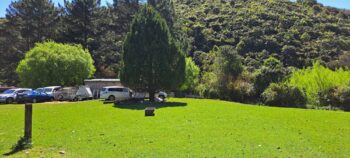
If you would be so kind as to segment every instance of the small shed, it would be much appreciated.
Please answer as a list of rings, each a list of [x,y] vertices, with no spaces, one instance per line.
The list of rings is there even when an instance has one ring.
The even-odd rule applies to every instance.
[[[120,80],[121,79],[86,79],[88,80],[84,80],[85,85],[90,87],[91,90],[93,94],[94,98],[99,98],[100,92],[103,87],[110,86],[122,86]]]

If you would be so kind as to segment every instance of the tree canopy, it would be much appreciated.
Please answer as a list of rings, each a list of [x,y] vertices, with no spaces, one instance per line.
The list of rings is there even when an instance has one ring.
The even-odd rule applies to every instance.
[[[185,64],[185,58],[184,54],[176,44],[170,32],[166,22],[153,7],[146,5],[141,10],[134,19],[132,23],[130,32],[127,35],[124,43],[123,60],[123,67],[121,73],[121,78],[122,84],[135,90],[141,90],[149,92],[152,101],[156,91],[163,90],[173,90],[178,89],[184,80]]]
[[[22,85],[28,87],[34,87],[32,88],[43,87],[49,85],[74,86],[82,84],[85,79],[92,77],[95,71],[95,68],[90,53],[85,49],[78,45],[61,44],[52,42],[46,42],[44,43],[38,43],[34,48],[27,52],[25,57],[19,64],[16,70],[19,76]]]

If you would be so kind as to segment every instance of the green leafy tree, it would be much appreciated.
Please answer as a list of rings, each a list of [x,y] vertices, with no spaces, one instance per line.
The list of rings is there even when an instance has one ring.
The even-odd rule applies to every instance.
[[[222,99],[226,99],[231,100],[237,98],[232,94],[237,91],[235,91],[235,82],[240,76],[244,69],[241,57],[236,50],[231,46],[223,46],[219,47],[214,47],[212,51],[210,51],[210,55],[213,61],[213,64],[209,61],[209,67],[203,70],[208,70],[203,73],[201,83],[198,87],[198,90],[201,95],[213,98],[218,97]]]
[[[229,85],[238,78],[238,77],[243,71],[242,59],[241,58],[236,50],[231,46],[221,46],[223,47],[219,47],[219,52],[218,50],[217,55],[214,60],[213,69],[214,67],[213,72],[217,74],[218,78],[218,90],[220,98],[225,99],[230,99],[230,92],[232,92],[232,90]]]
[[[197,86],[199,82],[200,68],[193,62],[192,58],[186,58],[186,62],[185,77],[185,81],[181,87],[181,90],[184,91],[191,92],[189,93],[194,92],[194,91]]]
[[[78,45],[74,45],[62,44],[51,42],[46,42],[44,43],[38,43],[34,48],[27,52],[25,58],[21,61],[16,70],[19,76],[22,85],[27,87],[31,87],[35,88],[50,85],[75,86],[83,83],[83,80],[89,78],[94,74],[95,70],[91,56],[89,52]]]
[[[179,49],[171,35],[168,27],[164,19],[150,6],[146,5],[141,10],[138,15],[134,18],[130,31],[127,35],[124,43],[123,60],[123,67],[121,73],[121,80],[124,85],[133,89],[149,92],[150,97],[150,101],[154,101],[154,93],[160,90],[174,90],[179,89],[185,78],[185,60],[184,53]]]

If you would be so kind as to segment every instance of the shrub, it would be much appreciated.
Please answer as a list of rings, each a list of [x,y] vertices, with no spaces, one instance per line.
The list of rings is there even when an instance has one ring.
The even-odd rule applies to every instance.
[[[181,87],[180,89],[183,91],[192,92],[193,92],[198,84],[199,80],[200,68],[193,62],[192,58],[188,57],[190,58],[186,58],[186,62],[185,77],[185,81]]]
[[[307,98],[309,104],[318,106],[322,106],[322,104],[320,100],[320,93],[326,92],[332,88],[334,87],[343,86],[347,85],[350,81],[350,71],[349,71],[342,69],[338,69],[335,71],[333,71],[323,66],[318,62],[315,62],[313,66],[313,67],[305,69],[299,70],[294,71],[291,76],[291,77],[288,82],[292,85],[297,87],[300,89],[304,90],[306,92]]]
[[[328,90],[324,92],[319,94],[320,103],[325,106],[329,106],[343,109],[349,111],[350,109],[350,85],[345,85],[347,86],[342,86],[331,88]]]
[[[272,83],[275,83],[283,81],[284,79],[288,74],[288,69],[284,68],[281,62],[277,59],[273,57],[270,57],[264,61],[264,65],[259,69],[255,72],[256,79],[255,84],[256,90],[259,95]]]
[[[244,71],[236,80],[234,80],[229,84],[228,85],[228,94],[227,94],[230,100],[242,102],[251,102],[256,101],[255,93],[255,89],[253,81],[253,76],[251,76],[248,72]]]
[[[199,94],[201,96],[207,98],[218,98],[218,93],[217,82],[218,78],[216,74],[212,72],[207,72],[203,73],[200,84],[197,86],[196,90]]]
[[[337,60],[331,61],[329,64],[328,62],[328,67],[329,67],[334,70],[338,68],[342,68],[349,69],[350,67],[350,52],[346,52],[340,56],[339,55],[339,59]]]
[[[202,76],[201,83],[197,88],[197,89],[201,96],[213,98],[218,98],[222,99],[231,100],[231,88],[230,84],[232,84],[240,75],[243,71],[244,68],[242,64],[242,60],[240,55],[238,55],[237,51],[231,46],[223,46],[219,47],[214,47],[212,51],[210,51],[208,58],[210,57],[213,62],[207,60],[207,62]]]
[[[53,42],[46,42],[44,43],[38,43],[34,48],[27,52],[25,57],[19,64],[16,71],[18,74],[22,85],[27,87],[31,87],[35,88],[44,86],[53,85],[73,86],[78,85],[82,83],[84,79],[89,78],[93,75],[95,71],[94,62],[89,52],[85,50],[79,45],[60,44]]]
[[[285,83],[272,83],[264,92],[262,95],[263,100],[266,105],[276,106],[287,107],[296,107],[305,108],[307,100],[305,94],[298,88],[294,86],[289,85]]]

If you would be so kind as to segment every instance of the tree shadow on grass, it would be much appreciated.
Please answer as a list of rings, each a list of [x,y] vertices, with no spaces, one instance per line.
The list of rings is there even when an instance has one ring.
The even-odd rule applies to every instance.
[[[125,109],[139,110],[143,110],[147,107],[155,107],[157,109],[161,108],[174,107],[182,107],[187,106],[187,103],[175,102],[169,102],[159,103],[141,102],[130,102],[126,103],[118,103],[114,104],[115,109],[116,108]]]
[[[21,137],[18,141],[12,148],[10,152],[3,154],[3,156],[9,156],[21,151],[31,148],[32,145],[31,145],[30,141],[29,141],[23,137]]]

